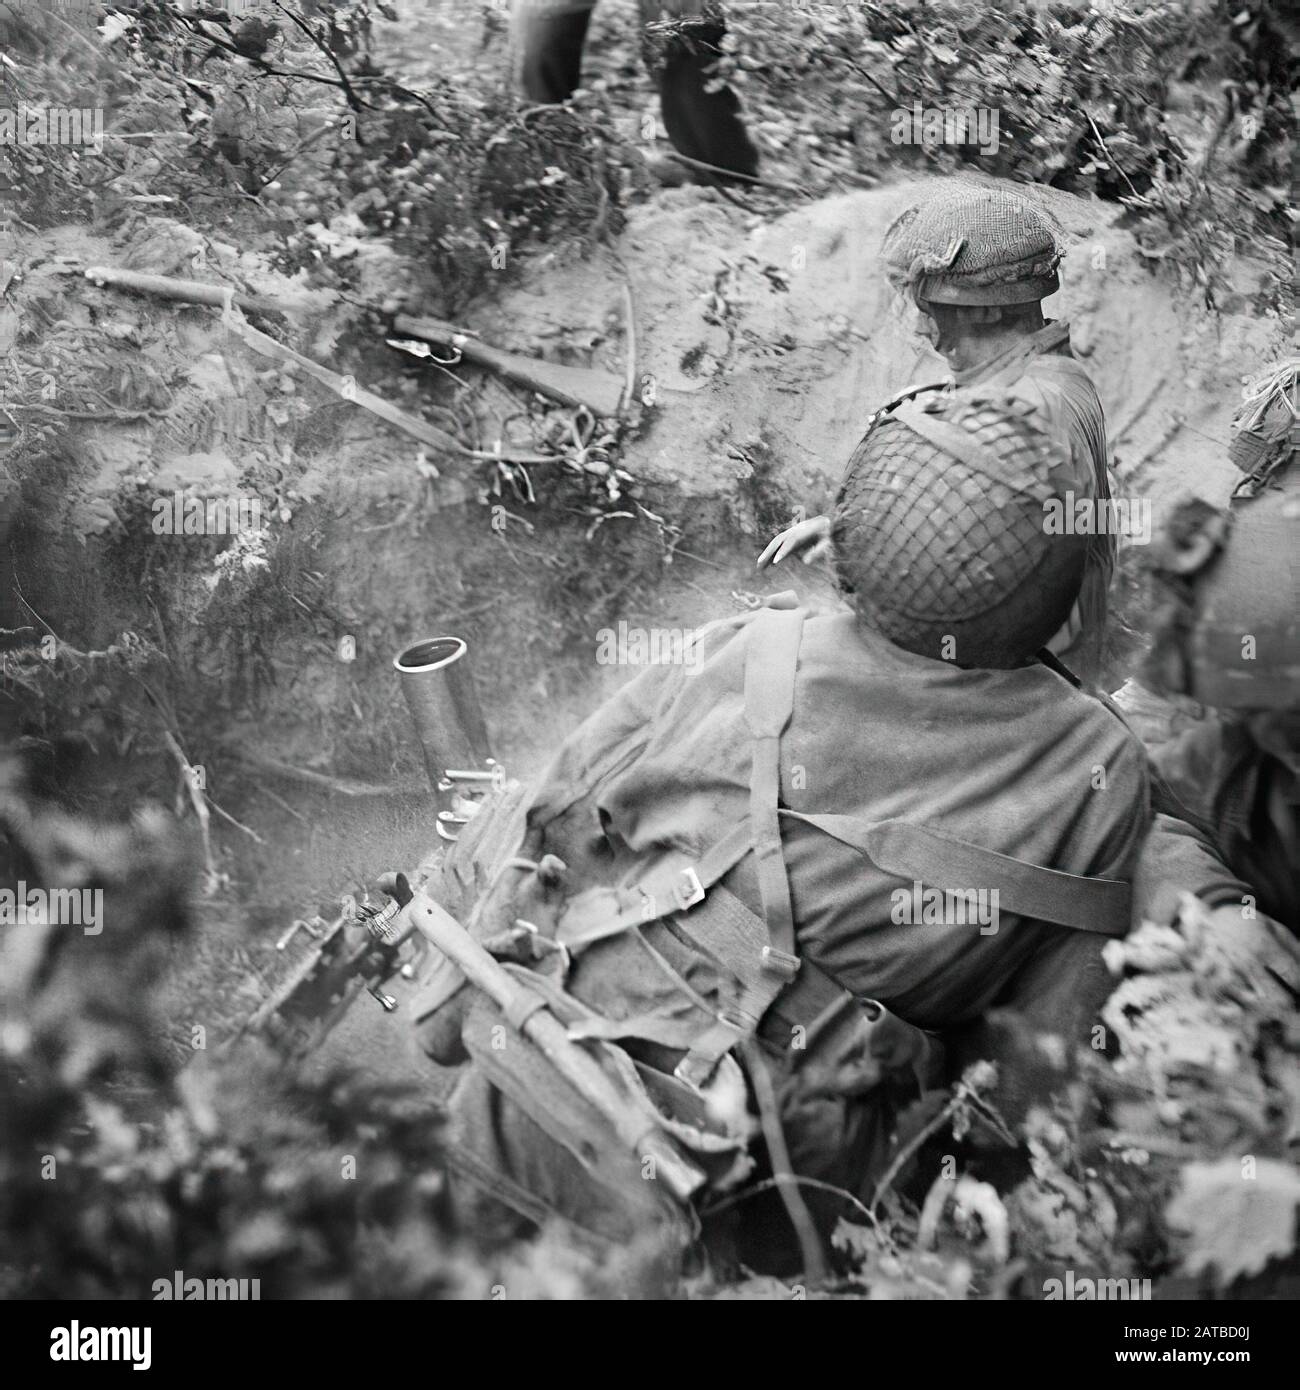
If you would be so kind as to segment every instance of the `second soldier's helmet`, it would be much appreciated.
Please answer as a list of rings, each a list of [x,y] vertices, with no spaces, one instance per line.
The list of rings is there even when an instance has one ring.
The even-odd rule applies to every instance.
[[[1265,492],[1237,499],[1226,516],[1193,501],[1176,512],[1170,531],[1183,530],[1176,542],[1169,538],[1156,565],[1160,600],[1153,646],[1146,663],[1145,680],[1162,693],[1184,695],[1209,706],[1246,712],[1297,708],[1300,703],[1300,471],[1283,470]],[[1185,564],[1170,560],[1170,554],[1189,557]]]
[[[923,201],[902,213],[887,231],[882,250],[888,276],[897,289],[910,293],[918,303],[979,306],[1024,304],[1045,299],[1059,289],[1058,266],[1062,255],[1051,219],[1038,203],[1019,191],[952,180]]]
[[[1004,393],[971,388],[933,393],[900,404],[876,423],[854,453],[840,490],[832,530],[837,574],[862,623],[908,651],[964,667],[1011,668],[1027,664],[1067,620],[1082,583],[1088,537],[1061,533],[1047,522],[1051,502],[1064,496],[1071,473],[1062,447],[1040,426],[1030,407]]]
[[[1251,383],[1234,422],[1229,456],[1244,473],[1227,512],[1217,510],[1201,499],[1191,498],[1176,507],[1150,560],[1157,608],[1153,643],[1145,662],[1144,680],[1162,693],[1185,696],[1220,709],[1241,711],[1294,710],[1300,706],[1300,470],[1295,461],[1300,448],[1300,361],[1293,359],[1269,366]]]

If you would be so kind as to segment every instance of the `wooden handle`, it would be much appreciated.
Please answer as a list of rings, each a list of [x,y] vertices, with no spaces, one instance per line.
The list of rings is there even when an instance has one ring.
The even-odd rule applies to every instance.
[[[647,1114],[634,1107],[619,1091],[592,1054],[569,1038],[564,1025],[545,1007],[528,1015],[521,1028],[525,1036],[538,1047],[563,1077],[610,1122],[622,1143],[637,1157],[653,1159],[656,1175],[664,1180],[675,1197],[685,1202],[705,1183],[704,1173],[682,1155]],[[529,991],[498,963],[449,913],[423,892],[417,892],[408,908],[411,920],[424,937],[462,970],[466,977],[507,1012],[528,1002]]]
[[[220,307],[232,302],[237,308],[272,312],[276,307],[271,301],[235,291],[231,288],[201,282],[122,270],[110,267],[96,266],[84,270],[85,278],[109,286],[187,303]]]

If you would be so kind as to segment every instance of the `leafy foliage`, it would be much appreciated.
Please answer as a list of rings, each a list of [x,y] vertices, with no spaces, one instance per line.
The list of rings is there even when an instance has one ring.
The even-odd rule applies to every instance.
[[[545,1257],[481,1233],[458,1234],[446,1197],[439,1123],[426,1093],[365,1083],[338,1073],[309,1083],[287,1074],[283,1061],[250,1044],[227,1053],[191,1052],[199,1063],[177,1072],[163,1045],[154,995],[172,943],[188,931],[191,857],[173,822],[154,812],[120,825],[92,825],[35,800],[24,790],[13,762],[0,765],[0,877],[10,871],[28,883],[103,892],[103,932],[85,937],[66,925],[7,925],[0,934],[0,1104],[6,1117],[0,1136],[0,1296],[11,1298],[148,1298],[179,1269],[187,1279],[259,1279],[262,1298],[370,1298],[489,1297],[493,1282],[508,1278],[513,1296],[549,1297],[601,1292],[601,1273],[575,1251],[549,1246]]]
[[[1252,1279],[1253,1296],[1267,1296],[1295,1265],[1300,1188],[1293,1151],[1300,1125],[1294,1007],[1285,990],[1268,982],[1270,951],[1226,944],[1196,900],[1188,898],[1175,926],[1144,925],[1128,939],[1108,946],[1108,961],[1119,982],[1103,1014],[1119,1051],[1057,1059],[1039,1098],[1019,1124],[1007,1127],[989,1105],[996,1078],[988,1062],[970,1066],[945,1106],[924,1126],[933,1141],[924,1148],[904,1144],[910,1160],[866,1210],[841,1222],[834,1245],[848,1264],[841,1287],[877,1298],[1043,1297],[1047,1282],[1069,1270],[1078,1278],[1148,1278],[1174,1296],[1212,1296]],[[1028,1158],[1026,1173],[983,1177],[991,1151],[961,1143],[970,1133],[993,1129],[1005,1147]],[[781,1296],[768,1282],[740,1296]]]
[[[718,72],[740,90],[763,145],[818,191],[843,176],[875,175],[900,162],[940,168],[976,167],[982,172],[1100,196],[1125,205],[1151,262],[1163,262],[1213,307],[1232,292],[1224,262],[1244,246],[1259,246],[1270,268],[1265,300],[1276,303],[1285,280],[1290,74],[1284,57],[1286,20],[1272,0],[1248,3],[1113,0],[1097,5],[1019,0],[995,6],[971,6],[958,0],[913,0],[900,4],[807,2],[798,4],[737,6]],[[895,143],[895,113],[923,108],[982,108],[998,113],[998,145]]]
[[[319,282],[350,284],[346,264],[323,254],[310,233],[342,218],[345,228],[388,237],[393,248],[428,263],[434,302],[449,312],[470,299],[530,241],[588,241],[616,229],[640,159],[614,130],[607,101],[594,94],[570,108],[520,111],[501,82],[479,93],[450,75],[437,74],[419,91],[382,72],[367,47],[375,17],[396,17],[387,4],[278,5],[243,19],[220,8],[191,10],[157,0],[109,14],[100,30],[89,35],[53,21],[40,25],[13,12],[13,0],[0,0],[0,17],[16,43],[4,83],[15,104],[104,107],[107,134],[100,148],[45,144],[0,146],[0,175],[23,192],[24,218],[37,226],[78,219],[112,227],[139,204],[185,205],[211,226],[230,221],[279,231],[286,269],[313,266]]]
[[[2,993],[0,1184],[9,1196],[0,1280],[8,1294],[141,1295],[178,1266],[191,1276],[261,1277],[266,1296],[430,1296],[485,1288],[483,1254],[454,1231],[437,1171],[440,1137],[419,1096],[359,1091],[345,1076],[304,1087],[245,1055],[175,1077],[147,1009],[163,946],[185,926],[183,856],[155,818],[106,840],[38,816],[4,789],[17,868],[70,873],[113,889],[122,928],[103,944],[49,940],[38,987]],[[329,293],[350,328],[378,282],[400,298],[409,266],[424,267],[428,300],[450,313],[517,265],[521,248],[589,245],[617,226],[644,175],[623,134],[628,97],[595,87],[567,107],[522,111],[501,87],[440,72],[416,88],[383,70],[368,45],[386,5],[303,2],[248,19],[145,0],[88,35],[0,0],[9,101],[107,107],[113,137],[102,148],[0,146],[0,170],[31,225],[87,220],[104,232],[131,230],[157,204],[237,243],[249,228],[277,240],[276,263]],[[770,163],[816,192],[876,178],[887,165],[962,167],[1090,193],[1124,204],[1149,259],[1218,306],[1234,295],[1224,263],[1243,246],[1276,263],[1284,231],[1288,73],[1280,12],[1270,1],[1079,5],[1014,0],[995,9],[956,3],[806,4],[736,5],[719,76],[735,84]],[[1036,1291],[1037,1275],[1061,1267],[1195,1279],[1221,1289],[1292,1254],[1295,1179],[1287,1163],[1300,1130],[1295,1028],[1265,998],[1226,983],[1203,925],[1192,910],[1176,929],[1145,928],[1114,955],[1121,981],[1106,1013],[1120,1059],[1090,1058],[1015,1129],[1019,1175],[996,1185],[964,1145],[974,1129],[1006,1130],[988,1103],[989,1071],[971,1072],[940,1113],[913,1118],[963,1158],[950,1178],[920,1148],[875,1217],[842,1226],[836,1241],[857,1294],[944,1297]],[[569,515],[572,544],[542,561],[540,585],[557,620],[618,614],[684,538],[676,516],[653,512],[611,460],[616,435],[576,441],[548,500]],[[200,729],[217,682],[271,679],[268,635],[306,616],[323,640],[349,628],[313,570],[310,536],[250,558],[231,546],[226,577],[191,610],[191,644],[233,633],[193,669],[168,726]],[[84,324],[41,320],[42,346],[59,377],[59,412],[46,404],[46,376],[11,353],[5,390],[37,450],[55,444],[59,419],[145,420],[171,406],[177,384],[127,341],[86,350]],[[128,631],[118,642],[47,667],[34,650],[5,654],[3,675],[67,723],[67,710],[114,706],[159,657],[151,643]],[[998,151],[892,144],[892,111],[915,103],[996,108],[1001,122]],[[560,449],[573,421],[529,407],[517,445]],[[490,463],[492,497],[535,499],[526,464]],[[535,1288],[582,1291],[587,1274],[532,1255]],[[0,981],[22,979],[13,936],[0,936]],[[754,509],[777,509],[761,457],[750,490]],[[186,575],[163,571],[155,587],[181,593]],[[356,1159],[356,1181],[340,1180],[341,1157]]]
[[[1250,1180],[1244,1180],[1240,1162],[1228,1157],[1216,1163],[1191,1163],[1184,1168],[1178,1192],[1166,1210],[1171,1225],[1185,1232],[1184,1269],[1193,1276],[1209,1271],[1218,1287],[1229,1287],[1238,1277],[1259,1273],[1273,1258],[1285,1258],[1294,1250],[1296,1210],[1300,1202],[1300,1179],[1293,1167],[1271,1159],[1262,1160]]]

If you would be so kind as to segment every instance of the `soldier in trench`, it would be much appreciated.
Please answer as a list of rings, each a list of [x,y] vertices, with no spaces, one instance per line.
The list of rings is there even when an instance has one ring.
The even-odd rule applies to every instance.
[[[1087,537],[1044,533],[1040,508],[1075,480],[1072,459],[1036,408],[996,385],[933,394],[892,407],[853,458],[832,527],[836,570],[848,607],[826,615],[773,606],[706,628],[691,667],[648,667],[570,737],[537,787],[508,861],[463,872],[479,828],[473,821],[437,896],[498,955],[536,976],[535,990],[577,1035],[618,1045],[628,1084],[645,1084],[710,1175],[701,1210],[729,1194],[745,1259],[798,1268],[786,1227],[750,1182],[787,1169],[803,1182],[809,1219],[824,1236],[881,1179],[899,1110],[952,1075],[944,1046],[979,1057],[970,1032],[994,1008],[1083,1047],[1108,986],[1101,947],[1130,928],[1132,881],[1151,822],[1145,754],[1121,718],[1036,654],[1074,608],[1087,568]],[[540,1223],[557,1219],[588,1238],[625,1245],[649,1230],[686,1230],[691,1219],[627,1154],[575,1136],[516,1027],[452,970],[440,970],[416,1008],[425,1050],[442,1063],[472,1058],[451,1101],[448,1134],[460,1188]],[[1029,1099],[1011,1058],[998,1095],[1013,1122]]]
[[[1242,955],[1269,940],[1281,951],[1300,933],[1300,564],[1300,474],[1296,473],[1298,365],[1294,360],[1267,371],[1252,385],[1253,405],[1241,408],[1229,453],[1244,473],[1231,506],[1223,511],[1191,498],[1176,509],[1150,565],[1156,596],[1153,643],[1138,682],[1128,682],[1115,700],[1144,729],[1153,765],[1179,803],[1186,821],[1202,828],[1234,875],[1250,886],[1244,896],[1224,887],[1210,904],[1225,945]],[[1178,880],[1154,858],[1148,871],[1165,886],[1155,920],[1168,920],[1176,909]],[[1195,713],[1179,721],[1176,702]]]
[[[932,387],[998,385],[1033,407],[1069,456],[1071,476],[1067,494],[1094,504],[1098,517],[1106,513],[1111,491],[1104,411],[1091,378],[1071,352],[1069,322],[1046,320],[1041,302],[1058,291],[1062,250],[1050,219],[1034,200],[1019,190],[952,181],[901,214],[886,234],[881,256],[890,282],[916,306],[919,331],[948,362],[951,378]],[[1097,528],[1088,543],[1086,573],[1076,605],[1046,648],[1075,674],[1090,683],[1099,679],[1115,546],[1115,534]],[[818,516],[796,524],[776,537],[760,555],[759,567],[778,564],[795,553],[810,561],[823,551],[830,533],[830,518]]]

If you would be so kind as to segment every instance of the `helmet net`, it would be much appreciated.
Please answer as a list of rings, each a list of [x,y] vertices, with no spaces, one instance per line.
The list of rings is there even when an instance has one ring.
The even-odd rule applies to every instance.
[[[937,275],[961,284],[984,287],[1009,284],[1051,275],[1062,259],[1053,221],[1044,209],[1026,197],[998,189],[957,182],[901,214],[887,231],[882,248],[887,271],[896,288],[914,291],[923,277]]]
[[[854,453],[841,488],[832,529],[838,575],[864,623],[903,647],[930,652],[935,636],[964,630],[973,664],[993,664],[992,651],[1024,646],[1026,657],[1043,644],[1068,613],[1078,586],[1070,591],[1069,564],[1058,575],[1052,563],[1054,549],[1079,549],[1076,538],[1047,535],[1043,503],[1057,493],[1053,473],[1065,461],[1058,447],[1029,417],[1023,405],[985,399],[965,400],[950,393],[927,402],[926,414],[955,429],[968,444],[960,458],[892,414],[878,423]],[[993,628],[981,629],[984,619],[994,619]],[[1031,593],[1039,583],[1047,585],[1043,593]]]

